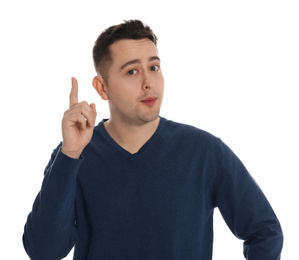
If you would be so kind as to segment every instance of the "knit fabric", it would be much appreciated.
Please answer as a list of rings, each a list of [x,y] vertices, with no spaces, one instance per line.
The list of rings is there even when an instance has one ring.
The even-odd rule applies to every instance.
[[[161,117],[159,125],[155,133],[136,154],[131,154],[116,143],[105,130],[104,120],[95,127],[92,139],[78,160],[70,158],[60,151],[61,144],[54,150],[48,165],[45,170],[43,184],[26,222],[23,238],[24,247],[32,260],[61,259],[66,256],[75,244],[74,260],[211,260],[213,240],[213,208],[218,207],[228,226],[235,236],[244,240],[244,255],[246,259],[259,260],[279,260],[283,238],[280,224],[264,194],[238,158],[221,140],[206,132],[191,126],[173,122]]]

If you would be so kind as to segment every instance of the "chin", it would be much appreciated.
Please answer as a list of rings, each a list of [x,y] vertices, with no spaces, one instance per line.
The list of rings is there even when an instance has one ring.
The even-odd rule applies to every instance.
[[[157,113],[149,113],[141,116],[140,119],[143,123],[149,123],[155,121],[159,116],[159,112]]]

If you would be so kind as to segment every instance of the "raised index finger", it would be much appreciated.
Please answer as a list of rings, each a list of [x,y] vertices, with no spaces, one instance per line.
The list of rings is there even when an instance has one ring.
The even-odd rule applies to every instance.
[[[76,79],[77,78],[72,77],[72,88],[70,94],[70,108],[75,105],[78,104],[78,83]]]

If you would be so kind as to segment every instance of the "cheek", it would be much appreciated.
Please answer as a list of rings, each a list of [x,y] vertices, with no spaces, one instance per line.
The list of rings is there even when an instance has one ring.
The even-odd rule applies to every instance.
[[[136,92],[136,88],[134,84],[127,82],[121,81],[123,82],[117,82],[119,83],[114,82],[115,84],[109,86],[108,94],[110,102],[116,105],[121,106],[128,106],[128,104],[132,104],[133,101],[137,98],[138,98],[138,93]]]
[[[164,87],[164,78],[162,73],[161,73],[158,78],[157,80],[159,88],[163,91]]]

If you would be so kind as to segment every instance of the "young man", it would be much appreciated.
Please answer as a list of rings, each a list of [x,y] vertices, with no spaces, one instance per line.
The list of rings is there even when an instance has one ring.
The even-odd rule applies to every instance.
[[[93,79],[93,86],[101,97],[109,102],[110,118],[95,126],[96,106],[85,102],[78,103],[78,82],[72,77],[72,88],[70,96],[70,106],[62,120],[63,141],[54,151],[45,172],[43,183],[26,223],[23,238],[24,247],[31,259],[60,259],[66,256],[75,244],[74,260],[96,259],[160,260],[208,260],[212,259],[213,229],[213,209],[218,206],[232,233],[244,240],[244,255],[246,259],[275,260],[280,259],[283,237],[279,222],[265,196],[237,157],[221,140],[202,130],[189,126],[173,122],[159,116],[160,107],[162,102],[164,82],[156,46],[157,38],[148,26],[139,21],[133,20],[109,28],[100,35],[95,44],[93,52],[95,67],[98,75]]]

